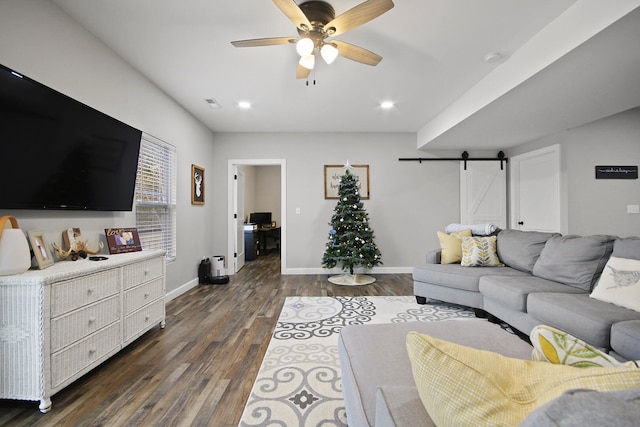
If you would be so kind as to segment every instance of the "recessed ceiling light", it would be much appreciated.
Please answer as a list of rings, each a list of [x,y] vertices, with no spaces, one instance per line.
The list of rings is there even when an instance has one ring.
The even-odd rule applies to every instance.
[[[247,109],[251,108],[251,103],[247,101],[242,101],[238,102],[238,107],[242,109]]]
[[[392,101],[383,101],[382,103],[381,101],[380,107],[384,109],[389,109],[393,108],[394,104]]]

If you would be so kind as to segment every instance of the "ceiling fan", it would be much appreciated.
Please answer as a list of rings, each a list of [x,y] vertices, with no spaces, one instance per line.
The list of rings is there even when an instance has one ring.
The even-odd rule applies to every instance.
[[[329,64],[339,55],[351,60],[368,65],[375,66],[381,61],[382,57],[364,48],[338,40],[327,39],[344,33],[368,22],[383,14],[395,6],[392,0],[367,0],[336,17],[334,8],[326,1],[306,1],[298,5],[294,0],[273,0],[276,5],[296,26],[300,38],[288,37],[262,38],[234,41],[230,42],[236,47],[250,47],[286,44],[296,44],[296,50],[301,56],[295,77],[299,79],[307,78],[315,64],[316,52],[319,52],[323,59]]]

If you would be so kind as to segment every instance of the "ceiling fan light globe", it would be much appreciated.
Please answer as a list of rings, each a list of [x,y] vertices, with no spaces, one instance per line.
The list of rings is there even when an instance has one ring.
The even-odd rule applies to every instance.
[[[299,64],[303,67],[308,69],[311,70],[314,68],[315,62],[315,56],[313,55],[302,56],[299,62]]]
[[[327,64],[332,64],[330,63],[334,62],[338,55],[338,49],[333,45],[328,43],[323,45],[320,52],[322,57]]]
[[[306,38],[301,38],[296,44],[296,50],[298,54],[302,57],[308,56],[313,52],[314,46],[314,42],[310,38],[304,37]]]

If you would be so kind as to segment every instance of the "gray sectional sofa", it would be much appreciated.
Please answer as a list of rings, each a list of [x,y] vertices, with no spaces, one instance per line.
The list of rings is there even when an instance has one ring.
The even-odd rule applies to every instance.
[[[466,267],[459,264],[439,264],[439,251],[429,252],[425,265],[415,267],[413,273],[414,293],[419,303],[425,303],[428,298],[469,306],[501,320],[527,335],[537,324],[545,324],[565,331],[624,360],[640,360],[640,313],[629,309],[595,299],[589,295],[600,276],[610,256],[640,260],[640,237],[620,238],[602,235],[586,236],[562,236],[556,233],[529,232],[514,230],[501,230],[497,235],[497,254],[504,266],[480,267]]]

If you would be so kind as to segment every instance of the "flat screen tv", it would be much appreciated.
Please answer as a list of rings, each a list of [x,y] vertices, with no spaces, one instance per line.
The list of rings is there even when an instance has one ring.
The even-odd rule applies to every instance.
[[[256,212],[250,214],[250,222],[255,224],[262,225],[266,225],[270,226],[272,222],[272,213],[270,212]]]
[[[132,208],[141,136],[140,131],[0,64],[0,209],[59,209],[113,211],[130,211]]]

